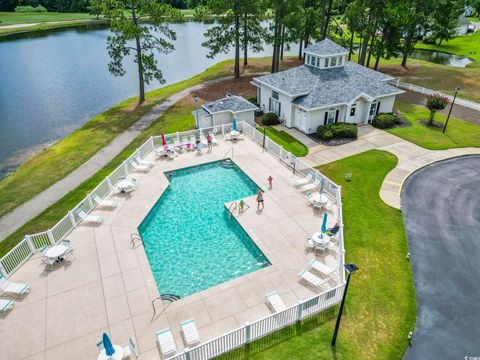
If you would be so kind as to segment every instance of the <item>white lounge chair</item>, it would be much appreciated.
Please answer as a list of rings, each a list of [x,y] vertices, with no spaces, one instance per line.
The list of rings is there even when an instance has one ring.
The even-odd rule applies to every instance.
[[[313,180],[313,176],[312,173],[308,173],[306,177],[298,177],[293,179],[293,184],[297,187],[303,186],[308,184],[309,183]]]
[[[144,159],[143,160],[138,156],[135,157],[135,162],[140,165],[146,166],[150,168],[152,168],[154,164],[151,161]]]
[[[303,192],[314,190],[316,188],[320,186],[320,180],[318,179],[314,179],[316,180],[312,183],[309,183],[301,187],[300,190]]]
[[[317,289],[324,285],[328,283],[331,279],[330,277],[323,279],[317,276],[310,272],[306,269],[303,269],[298,275],[300,279],[300,281],[312,286],[313,287]]]
[[[12,282],[1,276],[0,277],[0,294],[10,295],[16,297],[21,297],[23,296],[31,290],[30,285],[28,284]]]
[[[287,308],[285,304],[282,300],[279,295],[276,291],[271,292],[265,295],[266,299],[266,303],[270,310],[274,313],[280,312],[286,309]]]
[[[328,276],[332,274],[337,271],[338,271],[339,267],[330,267],[323,263],[316,260],[317,259],[312,259],[309,263],[309,267],[312,269],[325,276]]]
[[[134,170],[138,172],[149,172],[151,167],[137,163],[135,159],[132,159],[130,163]]]
[[[184,341],[185,345],[190,348],[200,343],[200,337],[197,328],[193,319],[185,321],[184,321],[180,324],[182,336]]]
[[[68,261],[71,261],[71,256],[73,256],[73,250],[71,246],[71,242],[69,239],[65,239],[63,240],[62,241],[62,245],[64,245],[67,249],[63,255],[62,257]]]
[[[117,207],[118,203],[117,201],[109,200],[105,199],[101,199],[97,194],[93,194],[92,198],[97,205],[98,206],[100,207],[113,209]]]
[[[135,349],[136,349],[136,345],[134,341],[130,337],[128,344],[124,346],[123,347],[123,353],[124,359],[129,358],[131,358],[131,356],[135,356],[135,358],[138,358],[138,356]]]
[[[156,333],[157,339],[160,349],[161,352],[164,359],[172,356],[176,354],[177,354],[177,350],[175,341],[170,328],[166,328],[161,330]]]
[[[5,315],[9,309],[13,309],[14,305],[14,300],[0,299],[0,315]]]
[[[102,216],[92,215],[88,215],[80,208],[74,211],[80,217],[80,219],[84,222],[99,224],[103,223],[103,219],[104,220]]]

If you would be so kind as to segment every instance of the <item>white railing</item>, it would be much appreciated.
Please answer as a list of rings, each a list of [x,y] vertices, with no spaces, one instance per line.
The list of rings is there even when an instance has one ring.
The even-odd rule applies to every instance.
[[[304,319],[317,314],[341,302],[345,285],[343,283],[335,287],[298,303],[280,312],[269,315],[252,323],[247,323],[243,326],[223,335],[204,343],[190,349],[187,349],[182,353],[169,358],[169,360],[206,360],[241,347],[249,343],[273,333],[281,329],[296,323]]]

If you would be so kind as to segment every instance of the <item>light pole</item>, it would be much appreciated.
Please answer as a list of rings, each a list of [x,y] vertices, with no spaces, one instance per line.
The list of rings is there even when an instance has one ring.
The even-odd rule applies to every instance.
[[[354,264],[352,263],[351,263],[343,265],[348,273],[348,275],[347,280],[340,307],[336,322],[335,328],[331,344],[332,348],[336,346],[336,341],[339,329],[341,319],[343,311],[345,301],[351,275],[356,272],[359,268]]]
[[[460,88],[458,87],[456,87],[454,97],[452,102],[451,105],[446,121],[442,131],[442,133],[445,133],[448,123],[453,107],[454,104],[456,99],[457,94],[460,90]]]
[[[193,98],[195,102],[195,112],[196,128],[199,128],[198,117],[198,97],[197,95],[193,95]]]

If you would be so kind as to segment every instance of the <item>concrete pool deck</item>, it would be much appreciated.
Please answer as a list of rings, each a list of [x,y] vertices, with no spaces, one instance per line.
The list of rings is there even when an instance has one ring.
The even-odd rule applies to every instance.
[[[311,251],[306,252],[304,246],[305,236],[319,231],[323,213],[313,211],[301,193],[291,185],[292,172],[277,159],[247,138],[235,143],[221,139],[210,153],[204,151],[203,156],[192,152],[180,154],[172,160],[156,160],[154,154],[149,155],[155,166],[146,174],[137,173],[133,175],[138,181],[137,189],[129,196],[111,196],[120,203],[114,211],[96,210],[92,214],[104,216],[104,224],[97,226],[80,225],[68,237],[72,242],[75,259],[70,265],[60,264],[52,271],[47,271],[37,254],[12,276],[12,280],[32,284],[32,292],[17,303],[14,309],[0,320],[0,337],[2,341],[2,359],[64,359],[66,355],[79,359],[95,359],[99,353],[94,343],[107,331],[115,344],[125,345],[130,337],[138,344],[139,359],[160,359],[155,332],[166,327],[172,328],[178,350],[184,349],[178,325],[182,320],[195,319],[202,343],[270,314],[265,302],[265,293],[276,290],[288,306],[315,295],[314,291],[298,282],[297,275],[314,256]],[[273,265],[213,287],[167,305],[156,302],[157,317],[153,318],[152,300],[160,296],[142,245],[138,244],[133,250],[130,246],[130,233],[137,232],[137,228],[169,184],[163,172],[222,159],[233,146],[233,161],[263,189],[268,189],[267,176],[273,176],[273,189],[265,192],[265,209],[257,213],[255,197],[245,199],[250,208],[240,215],[235,213],[235,217]],[[326,255],[317,258],[333,267],[339,263],[335,252],[327,251]],[[329,212],[329,227],[337,221],[336,205]]]

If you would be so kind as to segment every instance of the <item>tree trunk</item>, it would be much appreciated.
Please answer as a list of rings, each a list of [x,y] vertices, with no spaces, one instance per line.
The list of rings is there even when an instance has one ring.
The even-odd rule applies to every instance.
[[[243,43],[244,49],[244,67],[248,65],[248,47],[247,28],[247,21],[248,17],[246,12],[244,15],[244,35],[244,45]]]
[[[139,36],[135,36],[136,52],[136,56],[138,73],[139,85],[139,104],[143,103],[145,100],[145,92],[144,77],[143,66],[142,55],[141,40]],[[136,16],[135,9],[135,5],[134,0],[130,0],[132,19],[135,27],[138,27],[138,20]]]
[[[284,50],[285,34],[285,26],[282,25],[281,40],[280,58],[283,62]]]
[[[435,114],[435,110],[431,110],[430,112],[430,116],[428,121],[428,125],[433,125],[433,122]]]
[[[358,62],[359,64],[364,66],[365,64],[365,59],[368,46],[369,39],[369,35],[366,34],[364,39],[363,40]]]
[[[371,57],[374,41],[374,37],[372,37],[368,51],[367,61],[366,63],[366,67],[368,68],[370,67],[370,63]]]
[[[303,45],[303,39],[301,38],[299,42],[299,48],[298,59],[302,59],[303,57],[303,53],[302,49]]]
[[[328,5],[326,13],[325,21],[324,22],[324,26],[321,38],[323,40],[327,37],[328,27],[330,21],[332,4],[333,0],[328,0]]]
[[[327,0],[321,0],[321,4],[320,25],[320,31],[323,32],[323,29],[325,25],[326,16]]]
[[[378,68],[379,63],[380,59],[380,56],[377,56],[376,59],[374,67],[374,70],[377,70]]]
[[[278,32],[278,17],[279,16],[275,15],[274,30],[273,47],[272,62],[271,69],[271,73],[275,73],[276,71],[276,57],[278,56],[277,52],[278,50],[277,46]]]
[[[352,32],[350,40],[349,48],[348,61],[352,60],[351,59],[351,58],[353,51],[353,44],[354,36],[354,32]]]
[[[239,4],[239,0],[236,0],[235,3],[234,15],[235,17],[235,53],[234,70],[234,74],[235,78],[239,78],[240,76],[240,59],[239,61],[240,53],[240,23]]]

